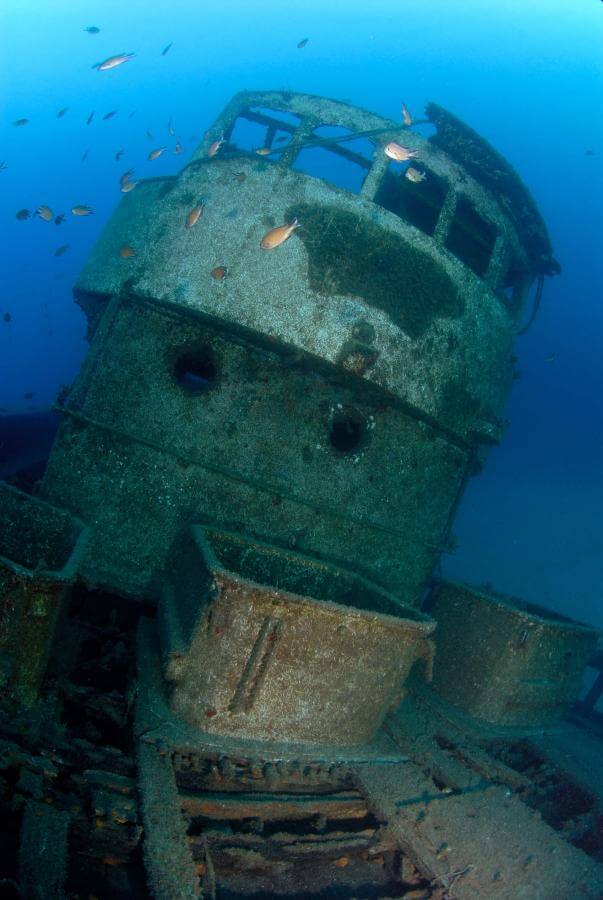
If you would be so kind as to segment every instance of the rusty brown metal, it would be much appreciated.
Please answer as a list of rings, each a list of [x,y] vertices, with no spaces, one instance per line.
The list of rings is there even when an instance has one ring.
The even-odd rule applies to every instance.
[[[319,560],[232,533],[194,525],[188,547],[179,562],[181,583],[167,598],[175,606],[163,615],[172,625],[165,632],[168,675],[173,679],[172,710],[178,715],[207,732],[284,741],[303,741],[351,745],[371,741],[388,709],[400,700],[409,670],[421,658],[430,670],[433,649],[428,638],[435,624],[425,615],[398,602],[395,597],[359,577]]]

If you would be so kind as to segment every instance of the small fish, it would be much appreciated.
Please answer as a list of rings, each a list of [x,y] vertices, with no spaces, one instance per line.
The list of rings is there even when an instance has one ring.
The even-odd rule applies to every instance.
[[[17,127],[21,127],[24,126],[29,123],[30,120],[26,118],[21,118],[14,121],[13,125]]]
[[[35,395],[35,393],[33,392],[28,392],[23,394],[23,398],[27,400],[32,400]]]
[[[125,148],[120,148],[115,154],[115,161],[118,162],[121,158],[125,152]]]
[[[210,274],[214,280],[218,281],[222,281],[226,277],[228,270],[226,266],[218,266],[211,270]]]
[[[246,175],[243,171],[238,173],[234,173],[233,177],[237,180],[237,181],[242,183],[246,179]]]
[[[119,257],[123,259],[128,259],[134,257],[136,253],[134,248],[129,245],[125,245],[120,248],[119,253]]]
[[[273,152],[271,148],[265,147],[261,147],[263,148],[256,149],[255,152],[258,155],[263,156],[268,155]]]
[[[95,111],[92,111],[88,117],[86,121],[86,125],[90,125],[95,115]]]
[[[289,139],[289,136],[285,135],[286,136],[281,136],[276,138],[275,141],[275,143],[281,143]]]
[[[12,316],[10,312],[5,312],[3,315],[3,321],[9,324],[12,320]]]
[[[291,235],[296,228],[301,227],[296,218],[292,223],[273,228],[265,234],[260,243],[261,249],[267,250],[276,248],[285,242]]]
[[[92,68],[101,71],[106,71],[117,67],[123,64],[136,55],[133,53],[129,53],[125,54],[120,54],[109,57],[101,62],[93,65]]]
[[[60,226],[65,220],[65,215],[63,214],[59,214],[54,218],[54,223],[56,226]]]
[[[146,136],[149,141],[153,140],[153,135],[151,131],[147,129],[146,134]]]
[[[84,205],[77,205],[73,207],[72,206],[71,211],[74,216],[82,217],[91,215],[94,212],[93,209],[88,206]]]
[[[591,149],[587,149],[585,152],[585,155],[589,156],[593,156],[597,155],[594,153],[596,152]]]
[[[180,142],[181,141],[177,141],[173,151],[177,156],[183,152],[183,148]]]
[[[398,162],[402,162],[414,158],[418,155],[418,151],[406,148],[393,141],[385,146],[384,151],[385,155]]]
[[[23,221],[29,219],[31,214],[29,210],[25,208],[23,208],[16,213],[16,219],[20,221]]]
[[[127,193],[134,189],[138,185],[139,181],[126,181],[120,185],[120,189],[122,193]]]
[[[201,217],[204,211],[204,204],[201,202],[194,207],[188,214],[186,218],[185,225],[186,229],[190,229],[195,226]]]
[[[54,215],[51,209],[46,205],[40,205],[36,210],[36,214],[42,219],[47,222],[54,220]]]
[[[114,110],[109,112],[103,116],[103,121],[109,120],[110,119],[116,115],[117,111],[118,110]]]
[[[426,174],[423,172],[409,165],[405,173],[405,177],[410,181],[416,183],[423,182],[426,178]]]
[[[55,257],[59,257],[63,255],[68,249],[70,245],[68,244],[64,244],[66,245],[62,245],[55,250],[54,255]]]
[[[57,118],[62,118],[68,110],[68,108],[63,108],[59,110],[57,114]]]
[[[171,42],[161,51],[161,55],[164,56],[168,53],[173,44],[173,42]]]
[[[167,148],[162,146],[161,148],[157,148],[151,151],[148,155],[148,160],[152,161],[160,157],[164,153]]]
[[[223,134],[219,139],[213,142],[210,146],[207,153],[208,157],[214,157],[218,152],[223,144],[224,144],[225,140]]]
[[[304,47],[308,44],[309,38],[304,38],[297,43],[297,48],[300,49],[304,48]]]
[[[413,123],[412,116],[403,101],[401,105],[402,115],[403,121],[405,125],[410,127]]]
[[[559,354],[557,353],[559,352],[552,352],[554,353],[547,354],[545,357],[545,362],[550,363],[554,362],[557,358]]]
[[[131,119],[135,116],[136,112],[136,110],[130,112],[128,118]]]
[[[97,34],[100,32],[100,28],[96,26],[88,26],[83,29],[86,33],[93,34]]]
[[[0,161],[0,172],[5,171],[8,167],[5,161]]]
[[[175,132],[171,123],[171,119],[170,119],[167,124],[167,129],[168,133],[170,136],[174,136]]]
[[[81,161],[84,162],[87,160],[90,150],[88,149],[82,154],[81,159]]]

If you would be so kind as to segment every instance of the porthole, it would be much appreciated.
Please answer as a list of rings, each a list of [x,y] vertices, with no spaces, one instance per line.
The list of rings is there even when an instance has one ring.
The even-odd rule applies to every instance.
[[[334,413],[331,419],[329,429],[329,441],[331,446],[336,453],[342,455],[352,454],[361,450],[365,447],[367,439],[366,425],[364,419],[354,410],[342,408]]]

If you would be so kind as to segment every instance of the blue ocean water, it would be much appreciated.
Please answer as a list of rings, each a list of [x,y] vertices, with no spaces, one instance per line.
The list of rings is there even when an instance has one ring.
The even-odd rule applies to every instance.
[[[137,178],[178,172],[228,99],[239,89],[291,89],[345,100],[398,120],[401,100],[418,116],[429,99],[438,102],[472,126],[512,163],[532,193],[548,225],[561,276],[547,281],[541,313],[530,331],[516,342],[521,378],[514,386],[507,412],[510,425],[502,445],[492,451],[484,472],[470,483],[455,528],[459,549],[444,561],[447,575],[495,586],[603,626],[600,590],[603,549],[603,352],[602,174],[603,4],[598,0],[529,0],[525,2],[424,0],[415,4],[378,0],[371,2],[225,2],[213,4],[176,0],[170,4],[5,0],[0,11],[1,125],[0,219],[2,223],[2,292],[0,296],[0,407],[4,416],[47,410],[61,385],[72,382],[86,353],[85,318],[71,297],[71,285],[120,198],[119,175],[132,167]],[[35,210],[41,203],[67,218],[59,226],[34,216],[21,222],[14,214],[21,209]],[[121,51],[136,54],[125,65],[102,73],[91,66]],[[173,145],[180,138],[185,153],[147,160],[150,149]],[[73,205],[88,204],[95,214],[79,218],[69,214]]]

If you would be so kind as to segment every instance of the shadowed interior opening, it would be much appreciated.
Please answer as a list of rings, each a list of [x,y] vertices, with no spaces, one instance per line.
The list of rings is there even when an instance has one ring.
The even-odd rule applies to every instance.
[[[315,129],[309,141],[319,141],[323,139],[350,137],[350,140],[306,147],[298,153],[292,168],[328,182],[333,185],[355,193],[359,193],[371,164],[374,153],[374,146],[365,138],[352,138],[353,132],[340,126],[327,126],[323,125]]]
[[[465,197],[459,196],[456,209],[445,244],[448,249],[477,275],[483,277],[486,273],[494,247],[497,233],[495,226],[481,217]]]
[[[365,434],[365,423],[359,415],[353,412],[345,411],[341,411],[332,417],[329,434],[329,440],[332,447],[338,452],[342,454],[350,453],[361,448],[364,442]]]
[[[204,346],[193,351],[188,351],[177,358],[174,368],[174,375],[178,384],[182,387],[185,392],[194,395],[204,394],[213,384],[217,376],[217,369],[212,349],[208,346]]]
[[[430,235],[434,234],[447,192],[446,182],[422,165],[412,162],[410,166],[401,166],[397,163],[390,163],[375,197],[375,202],[397,215],[415,227]],[[418,182],[411,181],[406,173],[410,167],[426,177]]]

